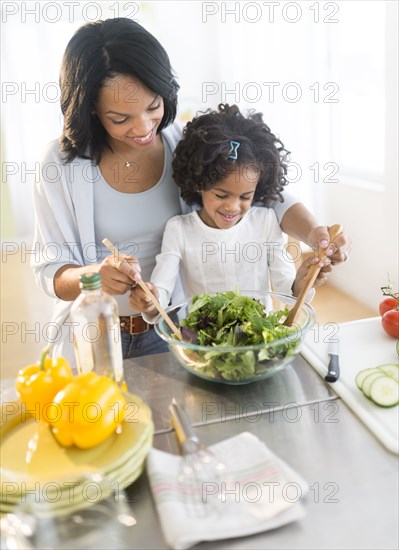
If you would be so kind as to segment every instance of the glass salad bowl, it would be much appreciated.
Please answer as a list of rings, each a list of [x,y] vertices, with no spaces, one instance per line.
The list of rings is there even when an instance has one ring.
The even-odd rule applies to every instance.
[[[302,307],[292,327],[286,327],[283,323],[289,311],[297,300],[293,297],[273,292],[243,290],[238,293],[232,291],[209,294],[200,294],[167,308],[167,312],[181,331],[183,339],[179,340],[164,319],[160,318],[155,325],[156,332],[165,341],[180,364],[189,372],[203,379],[224,384],[245,384],[264,379],[271,376],[289,364],[299,352],[306,333],[313,324],[315,317],[313,308],[307,303]]]

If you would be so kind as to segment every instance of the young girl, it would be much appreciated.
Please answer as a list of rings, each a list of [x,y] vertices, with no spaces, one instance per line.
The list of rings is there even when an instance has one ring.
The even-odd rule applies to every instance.
[[[187,297],[197,293],[233,290],[238,286],[243,290],[270,290],[296,296],[300,293],[308,268],[318,260],[313,257],[304,261],[296,273],[293,261],[285,249],[283,235],[273,209],[264,207],[274,200],[282,200],[282,191],[286,183],[286,158],[288,154],[283,145],[263,121],[261,113],[251,113],[245,118],[235,105],[220,104],[217,111],[209,110],[186,125],[182,139],[176,149],[173,164],[173,176],[180,189],[181,197],[187,204],[198,206],[199,210],[170,219],[165,228],[161,252],[156,259],[156,265],[152,273],[150,287],[165,308],[168,304],[180,270]],[[131,293],[131,305],[142,312],[148,322],[153,321],[157,311],[140,288],[136,286]],[[324,283],[331,268],[331,261],[326,259],[314,286]]]

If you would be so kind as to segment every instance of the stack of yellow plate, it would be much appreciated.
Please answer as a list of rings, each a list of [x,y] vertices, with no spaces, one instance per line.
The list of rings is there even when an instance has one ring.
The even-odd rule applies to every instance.
[[[2,404],[0,433],[1,437],[0,458],[0,513],[11,512],[14,506],[27,501],[45,502],[54,514],[64,514],[88,506],[106,496],[111,491],[116,494],[137,479],[142,472],[147,454],[151,448],[154,428],[150,409],[137,395],[127,394],[126,417],[119,430],[100,445],[88,450],[82,450],[75,447],[63,448],[56,441],[49,426],[36,422],[26,412],[23,405],[19,400]]]

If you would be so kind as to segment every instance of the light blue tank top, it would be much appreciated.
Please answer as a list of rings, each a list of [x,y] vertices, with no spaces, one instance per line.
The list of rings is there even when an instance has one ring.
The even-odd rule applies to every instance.
[[[164,138],[164,167],[162,175],[158,183],[149,190],[139,193],[123,193],[114,189],[105,181],[100,172],[94,187],[94,224],[98,258],[98,263],[111,253],[102,245],[102,240],[106,237],[118,247],[119,251],[139,258],[143,280],[148,281],[155,265],[155,257],[159,253],[164,229],[167,221],[173,216],[181,213],[181,207],[179,197],[179,189],[172,178],[172,152],[168,143]],[[129,315],[133,313],[128,301],[129,294],[115,297],[118,302],[120,315]]]

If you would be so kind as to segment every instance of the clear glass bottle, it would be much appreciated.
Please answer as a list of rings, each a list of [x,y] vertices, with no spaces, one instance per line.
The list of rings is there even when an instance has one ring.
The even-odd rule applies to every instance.
[[[81,373],[93,371],[100,375],[111,376],[121,387],[123,383],[123,364],[118,306],[116,300],[102,290],[100,273],[85,273],[80,278],[81,293],[75,301],[70,311],[73,330],[74,347],[78,370]]]

